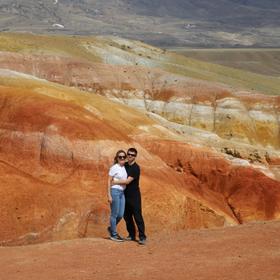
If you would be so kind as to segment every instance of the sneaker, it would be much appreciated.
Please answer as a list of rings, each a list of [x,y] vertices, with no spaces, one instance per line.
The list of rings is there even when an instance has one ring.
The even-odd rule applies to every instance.
[[[114,236],[110,236],[110,239],[113,241],[119,242],[123,242],[124,241],[123,238],[122,238],[118,235]]]
[[[126,236],[128,237],[122,238],[126,241],[136,241],[135,236],[134,238],[130,236]]]
[[[141,239],[138,241],[139,245],[146,245],[146,239]]]

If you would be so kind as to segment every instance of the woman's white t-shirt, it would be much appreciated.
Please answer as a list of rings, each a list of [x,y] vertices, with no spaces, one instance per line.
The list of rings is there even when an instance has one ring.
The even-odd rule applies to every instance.
[[[109,171],[109,176],[113,177],[113,179],[119,180],[123,180],[127,179],[127,173],[125,167],[120,165],[117,163],[112,166]],[[113,188],[123,190],[125,189],[125,186],[117,185],[112,185],[111,188]]]

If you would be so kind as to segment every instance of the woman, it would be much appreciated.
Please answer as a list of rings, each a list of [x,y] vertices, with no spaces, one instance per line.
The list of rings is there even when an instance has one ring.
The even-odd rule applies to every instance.
[[[114,165],[110,168],[109,172],[108,183],[108,201],[110,204],[111,209],[110,220],[110,226],[108,227],[108,231],[110,235],[111,240],[120,242],[124,241],[118,234],[116,229],[117,225],[120,221],[124,215],[125,203],[125,198],[124,193],[125,185],[114,184],[114,185],[111,184],[115,178],[117,180],[122,180],[127,179],[127,173],[124,165],[126,160],[127,155],[124,150],[119,150],[116,154],[114,161]]]

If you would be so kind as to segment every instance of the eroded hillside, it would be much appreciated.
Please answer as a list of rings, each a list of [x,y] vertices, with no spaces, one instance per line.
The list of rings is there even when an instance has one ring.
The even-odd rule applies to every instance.
[[[279,96],[251,92],[245,89],[207,81],[159,68],[161,59],[165,61],[172,59],[172,54],[160,56],[162,50],[146,46],[151,53],[150,64],[136,65],[128,62],[131,58],[130,49],[125,63],[119,61],[126,53],[119,47],[113,57],[119,62],[104,61],[104,56],[94,50],[101,51],[99,38],[95,38],[82,49],[79,39],[76,43],[76,49],[66,46],[58,39],[59,46],[50,44],[52,37],[43,45],[35,48],[28,35],[17,47],[11,40],[1,44],[0,71],[0,146],[1,214],[1,220],[4,230],[0,232],[0,239],[3,244],[25,244],[53,240],[68,239],[87,235],[102,236],[107,223],[109,209],[106,200],[106,176],[115,152],[120,148],[136,147],[139,151],[139,162],[142,168],[141,186],[144,200],[144,212],[149,233],[190,228],[205,228],[239,224],[257,220],[267,220],[278,219],[280,214],[279,149]],[[145,49],[142,43],[132,42],[134,53],[140,47]],[[179,64],[172,64],[176,69],[180,69]],[[114,40],[106,45],[109,49]],[[43,42],[40,36],[36,42]]]

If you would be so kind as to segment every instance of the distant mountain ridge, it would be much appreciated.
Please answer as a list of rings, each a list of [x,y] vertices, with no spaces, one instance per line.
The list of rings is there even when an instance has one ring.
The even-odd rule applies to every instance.
[[[109,0],[105,1],[97,0],[48,0],[44,1],[26,0],[0,0],[0,31],[30,31],[38,33],[89,35],[115,35],[135,39],[162,46],[176,46],[221,47],[228,46],[233,47],[237,46],[248,47],[258,46],[267,47],[275,47],[280,45],[280,8],[279,1],[275,0],[262,1],[258,0],[217,0],[213,1],[201,0],[177,0],[173,1],[163,0]]]

